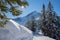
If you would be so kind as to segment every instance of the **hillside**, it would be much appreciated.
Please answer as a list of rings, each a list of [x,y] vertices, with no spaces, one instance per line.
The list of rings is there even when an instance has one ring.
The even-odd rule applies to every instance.
[[[33,39],[32,36],[33,38],[32,32],[33,31],[31,31],[25,27],[21,25],[20,25],[12,20],[9,20],[4,28],[1,28],[0,26],[0,40],[32,40]]]

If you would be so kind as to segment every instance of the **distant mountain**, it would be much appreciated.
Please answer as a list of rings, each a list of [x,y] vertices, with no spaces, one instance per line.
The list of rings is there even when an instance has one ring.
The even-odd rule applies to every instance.
[[[14,19],[13,20],[20,24],[25,25],[27,21],[32,19],[32,16],[34,16],[36,20],[39,18],[40,14],[39,12],[35,11],[32,12],[23,17],[19,17]]]

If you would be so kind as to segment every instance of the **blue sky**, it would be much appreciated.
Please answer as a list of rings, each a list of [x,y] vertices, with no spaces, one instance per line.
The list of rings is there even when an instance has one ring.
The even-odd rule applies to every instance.
[[[24,13],[17,17],[22,17],[28,14],[29,13],[31,13],[33,11],[41,12],[42,8],[42,4],[44,3],[46,7],[47,8],[49,1],[49,0],[27,0],[29,4],[30,5],[25,8],[21,8],[21,9],[23,12]],[[60,17],[60,0],[50,0],[52,4],[55,11],[56,11],[57,15],[59,15]],[[12,18],[14,17],[10,14],[6,16],[10,17],[8,18]]]

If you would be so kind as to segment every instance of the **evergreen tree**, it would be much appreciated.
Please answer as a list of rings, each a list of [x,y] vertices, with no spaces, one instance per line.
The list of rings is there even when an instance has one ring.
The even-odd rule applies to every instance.
[[[42,14],[42,15],[40,15],[40,17],[41,19],[40,19],[40,27],[44,35],[46,36],[49,36],[49,37],[59,40],[60,39],[60,36],[58,32],[60,32],[60,31],[57,30],[60,30],[60,26],[59,25],[60,25],[59,21],[58,21],[59,19],[57,18],[56,12],[53,10],[53,8],[50,2],[49,2],[47,10],[45,11],[45,15]],[[44,11],[42,11],[44,13]],[[44,9],[44,8],[43,9]],[[44,17],[45,16],[45,17]],[[44,19],[45,18],[45,19]]]
[[[8,20],[6,13],[10,12],[13,16],[17,16],[21,14],[23,12],[20,10],[18,10],[18,6],[22,6],[26,7],[28,4],[29,3],[25,0],[21,1],[23,0],[0,0],[0,27],[3,26],[4,26],[5,22],[6,24],[7,18]],[[2,20],[6,20],[6,21],[1,21]]]
[[[26,26],[28,28],[34,32],[36,31],[36,25],[34,16],[31,17],[33,18],[29,21],[27,21]]]
[[[31,29],[34,33],[36,30],[36,25],[34,16],[32,16],[32,23],[31,27],[32,27]]]
[[[47,34],[48,36],[56,39],[56,31],[57,31],[55,27],[56,27],[56,25],[58,22],[58,20],[56,16],[57,16],[54,10],[53,9],[51,2],[49,2],[48,7],[46,13],[46,20],[47,24],[46,22],[46,27],[48,30],[47,31],[48,33]]]
[[[31,30],[31,24],[32,26],[31,21],[32,20],[28,20],[25,25],[26,25],[27,28]]]
[[[39,25],[42,30],[42,27],[41,26],[45,25],[42,23],[44,23],[46,18],[45,17],[45,5],[43,3],[42,9],[39,20]]]

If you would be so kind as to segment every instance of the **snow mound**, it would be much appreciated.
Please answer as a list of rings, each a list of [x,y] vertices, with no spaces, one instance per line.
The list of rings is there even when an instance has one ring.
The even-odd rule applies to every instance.
[[[12,20],[9,20],[4,28],[0,28],[0,40],[32,40],[33,38],[32,32],[28,29],[25,27],[21,25],[20,25]]]
[[[34,36],[33,40],[56,40],[45,36]]]

